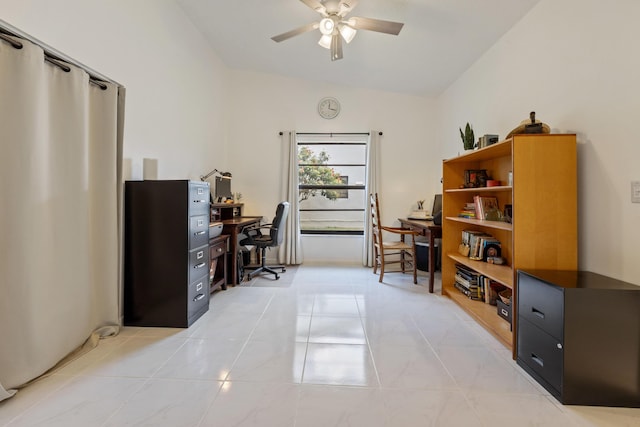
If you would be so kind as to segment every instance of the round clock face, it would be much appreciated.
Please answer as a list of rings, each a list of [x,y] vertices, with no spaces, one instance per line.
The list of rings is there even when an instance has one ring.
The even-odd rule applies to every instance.
[[[333,119],[339,114],[340,110],[340,105],[337,99],[330,97],[326,97],[321,99],[318,105],[318,111],[320,116],[326,119]]]

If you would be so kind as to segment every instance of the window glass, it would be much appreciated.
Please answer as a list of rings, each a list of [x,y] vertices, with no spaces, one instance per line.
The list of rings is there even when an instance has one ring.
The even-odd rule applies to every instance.
[[[299,180],[299,208],[301,232],[305,234],[363,234],[366,197],[365,191],[366,171],[366,154],[368,134],[355,136],[351,135],[347,138],[328,135],[298,140]]]

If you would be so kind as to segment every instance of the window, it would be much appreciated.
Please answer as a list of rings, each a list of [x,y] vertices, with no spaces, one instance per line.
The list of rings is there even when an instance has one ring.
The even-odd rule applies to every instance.
[[[317,135],[297,134],[299,170],[299,200],[300,226],[302,234],[333,234],[364,235],[366,197],[366,166],[368,134],[353,134],[343,135],[337,134]]]

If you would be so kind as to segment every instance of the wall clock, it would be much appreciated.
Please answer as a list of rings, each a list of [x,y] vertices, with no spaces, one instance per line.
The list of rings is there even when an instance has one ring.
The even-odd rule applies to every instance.
[[[336,117],[340,112],[340,105],[339,101],[335,98],[331,97],[325,97],[320,100],[318,104],[318,112],[320,116],[326,119],[332,119]]]

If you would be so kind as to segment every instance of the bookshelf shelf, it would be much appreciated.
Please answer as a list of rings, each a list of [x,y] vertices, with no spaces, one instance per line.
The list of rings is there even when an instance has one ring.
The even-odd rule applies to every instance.
[[[509,192],[513,191],[511,186],[495,186],[491,187],[467,188],[462,188],[448,189],[444,192],[451,193],[461,192],[464,193],[476,193],[495,192],[499,192],[504,191]]]
[[[458,222],[476,226],[498,229],[508,231],[512,231],[513,228],[511,223],[508,223],[500,221],[495,221],[472,219],[468,218],[456,217],[447,217],[446,219],[450,221]]]
[[[576,138],[574,134],[527,134],[519,135],[484,148],[443,161],[443,227],[442,292],[463,308],[480,324],[510,349],[515,360],[517,344],[517,326],[514,319],[511,328],[508,322],[498,316],[496,307],[481,301],[470,299],[454,287],[457,262],[511,289],[513,302],[517,301],[516,275],[519,269],[576,270],[577,266],[577,165]],[[458,252],[463,230],[480,231],[491,235],[500,241],[501,255],[506,261],[503,266],[469,259]],[[458,216],[467,203],[473,202],[474,195],[495,198],[501,211],[507,203],[513,206],[513,223],[465,218]],[[493,179],[507,184],[511,173],[513,184],[494,187],[464,188],[465,170],[483,170]],[[518,318],[512,303],[512,319]]]
[[[506,265],[500,265],[490,264],[486,262],[473,260],[470,259],[457,253],[450,253],[446,256],[459,264],[460,263],[468,266],[479,273],[501,283],[509,288],[513,289],[514,285],[513,279],[514,275],[512,268]]]
[[[511,348],[513,344],[513,335],[508,323],[496,315],[496,306],[491,305],[478,301],[472,301],[452,286],[443,286],[443,294],[449,297],[469,314],[475,320],[507,347]]]

